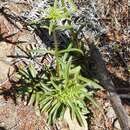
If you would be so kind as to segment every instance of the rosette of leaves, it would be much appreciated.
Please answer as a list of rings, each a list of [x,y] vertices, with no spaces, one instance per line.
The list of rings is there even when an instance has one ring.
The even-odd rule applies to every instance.
[[[54,4],[53,6],[49,6],[48,4],[47,8],[39,8],[37,14],[40,18],[35,19],[35,18],[30,21],[32,21],[31,24],[33,25],[38,24],[41,28],[45,28],[49,30],[49,34],[51,35],[51,33],[57,30],[60,30],[69,29],[73,27],[69,24],[67,22],[65,26],[64,24],[63,26],[62,21],[67,20],[69,20],[70,22],[73,13],[76,11],[76,7],[73,2],[73,0],[65,0],[57,1],[59,0],[54,0]],[[68,5],[70,6],[67,6]]]
[[[82,76],[80,72],[81,68],[80,66],[75,66],[72,61],[73,57],[69,56],[69,52],[78,50],[79,49],[70,48],[62,51],[59,51],[59,56],[56,57],[56,67],[53,69],[48,68],[50,67],[44,66],[42,72],[38,72],[33,65],[31,65],[26,69],[21,69],[19,72],[20,79],[21,83],[18,88],[18,93],[21,94],[25,94],[30,97],[29,102],[30,103],[34,103],[39,106],[40,111],[43,112],[47,112],[48,116],[47,120],[49,124],[53,124],[54,123],[59,119],[63,119],[64,117],[65,111],[68,109],[70,113],[72,119],[76,118],[79,124],[83,126],[83,115],[88,113],[89,112],[86,105],[86,101],[88,100],[92,102],[92,103],[96,105],[96,104],[93,98],[93,91],[89,91],[87,88],[88,86],[92,86],[97,89],[101,88],[98,84],[93,81]]]

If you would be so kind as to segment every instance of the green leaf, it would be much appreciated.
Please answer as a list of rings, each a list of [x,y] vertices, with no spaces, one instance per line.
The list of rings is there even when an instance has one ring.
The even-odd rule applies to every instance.
[[[53,30],[54,32],[54,28],[55,26],[54,21],[51,21],[49,27],[49,34],[50,36]]]
[[[50,91],[51,92],[53,90],[51,89],[47,86],[45,86],[47,85],[41,82],[40,83],[41,87],[42,86],[44,91],[47,92],[45,91]]]
[[[50,124],[54,123],[57,117],[56,117],[58,109],[59,108],[61,104],[60,103],[56,103],[56,105],[55,103],[50,111],[49,110],[49,114],[48,123]]]
[[[82,127],[84,125],[81,112],[80,112],[79,108],[75,108],[75,112],[77,120]]]
[[[59,26],[55,27],[55,30],[61,30],[70,29],[74,28],[70,25],[61,25],[63,26]]]
[[[34,66],[34,65],[31,64],[29,68],[30,73],[32,77],[32,78],[36,78],[37,72],[37,71]]]
[[[51,81],[50,81],[53,86],[56,90],[57,90],[61,89],[59,88],[57,84],[56,86],[56,84],[51,77]]]
[[[23,70],[24,69],[19,69],[18,74],[27,79],[31,78],[30,77],[27,71]]]
[[[35,104],[37,107],[41,99],[41,95],[40,97],[41,94],[37,92],[36,95],[36,99]]]
[[[82,67],[78,66],[74,68],[73,67],[70,71],[70,74],[75,74],[75,73],[79,74],[81,69],[81,68]]]
[[[41,109],[41,112],[46,111],[48,111],[49,107],[50,108],[52,101],[53,100],[47,100],[49,101],[45,103]]]
[[[67,49],[59,51],[59,55],[60,54],[68,52],[78,52],[82,54],[84,53],[79,49],[75,48],[72,48],[68,49],[67,47]]]
[[[74,113],[75,109],[75,107],[73,103],[72,102],[68,100],[67,103],[67,104],[69,107],[71,118],[72,119],[74,119],[75,115],[75,111]]]
[[[43,93],[41,100],[39,104],[40,104],[40,109],[44,109],[43,108],[45,105],[46,104],[53,99],[49,98],[46,98],[46,97]]]
[[[94,99],[90,96],[86,96],[88,100],[89,99],[92,103],[92,104],[96,106],[98,109],[99,107],[99,106]]]
[[[34,94],[33,92],[30,96],[30,98],[28,102],[28,105],[30,105],[34,103],[36,98],[35,92]]]
[[[65,67],[64,73],[65,85],[66,86],[68,82],[69,78],[69,69],[70,71],[72,57],[71,56],[68,60],[68,62]]]
[[[102,89],[102,87],[95,82],[89,79],[82,77],[84,76],[79,76],[79,79],[87,83],[87,85],[93,86],[94,88],[98,89]]]
[[[59,108],[59,112],[60,112],[59,116],[63,120],[65,114],[66,108],[64,104],[61,104],[60,108]],[[60,109],[61,109],[61,110]]]

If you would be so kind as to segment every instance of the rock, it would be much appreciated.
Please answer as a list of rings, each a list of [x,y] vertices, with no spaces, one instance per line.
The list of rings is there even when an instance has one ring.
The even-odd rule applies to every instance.
[[[18,30],[17,27],[16,29],[14,25],[9,22],[12,22],[8,20],[10,19],[6,17],[8,16],[4,16],[6,15],[2,13],[0,15],[0,84],[2,84],[6,79],[7,81],[9,71],[9,69],[11,73],[13,70],[11,65],[13,60],[14,59],[7,57],[14,54],[14,44],[17,40],[18,35],[17,34]]]
[[[121,128],[118,120],[117,119],[114,123],[114,128],[119,129],[117,130],[121,130]]]
[[[108,118],[113,120],[116,119],[116,115],[112,107],[110,105],[107,109],[106,115]]]
[[[0,84],[1,84],[6,80],[7,80],[9,72],[11,74],[13,71],[13,67],[11,66],[13,59],[12,58],[8,58],[9,55],[13,55],[12,54],[14,50],[13,46],[9,44],[8,44],[5,42],[0,42]]]
[[[65,115],[64,119],[65,117],[65,123],[66,121],[69,127],[69,130],[88,130],[88,125],[84,117],[82,117],[84,124],[84,126],[80,126],[77,121],[78,120],[74,119],[72,120],[70,116],[69,110],[66,110]]]
[[[13,105],[13,102],[7,101],[3,100],[5,99],[0,99],[0,102],[3,102],[5,104],[1,107],[0,108],[0,126],[1,126],[7,129],[8,130],[13,128],[14,126],[14,129],[17,124],[16,119],[17,111],[15,109],[15,105]]]
[[[25,4],[17,4],[13,2],[7,2],[5,6],[6,8],[2,11],[5,13],[0,13],[0,85],[3,83],[8,79],[8,74],[10,70],[10,74],[14,71],[13,67],[11,66],[15,59],[14,58],[10,58],[7,56],[18,54],[18,53],[20,54],[23,52],[17,52],[16,45],[18,42],[22,42],[22,41],[26,43],[27,44],[22,44],[22,48],[28,48],[26,47],[31,45],[29,44],[36,44],[36,41],[34,35],[30,32],[25,29],[23,29],[23,23],[14,18],[16,18],[24,11],[28,10],[28,6],[25,6]],[[7,8],[9,9],[6,9]]]

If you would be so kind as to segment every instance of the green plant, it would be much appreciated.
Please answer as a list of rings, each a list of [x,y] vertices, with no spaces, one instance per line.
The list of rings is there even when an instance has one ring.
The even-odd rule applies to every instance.
[[[31,25],[37,25],[41,27],[42,28],[48,29],[49,35],[53,35],[55,46],[57,49],[57,44],[58,44],[56,36],[56,31],[60,31],[69,30],[72,32],[73,28],[73,26],[71,22],[72,20],[72,14],[74,14],[77,10],[76,6],[73,1],[74,0],[65,0],[57,1],[59,0],[54,0],[54,6],[49,6],[45,9],[39,9],[40,15],[41,13],[41,18],[37,20],[33,20],[32,18],[31,23]],[[68,6],[69,4],[69,8]]]
[[[83,125],[82,116],[84,114],[88,113],[87,107],[86,104],[86,100],[89,100],[96,105],[96,104],[92,96],[93,96],[93,91],[88,91],[87,86],[92,86],[97,89],[101,88],[100,87],[100,86],[91,80],[84,77],[80,74],[80,66],[75,66],[72,62],[72,56],[69,56],[69,52],[72,51],[76,51],[76,49],[79,53],[78,49],[71,48],[71,46],[69,46],[66,50],[62,51],[59,51],[59,55],[56,60],[56,66],[54,69],[50,69],[50,68],[44,65],[43,68],[42,73],[37,71],[33,65],[30,65],[28,68],[24,69],[20,69],[18,73],[19,77],[19,80],[21,83],[18,88],[18,94],[23,94],[29,96],[29,103],[34,103],[39,106],[40,112],[44,111],[48,113],[48,123],[51,124],[55,123],[56,120],[60,118],[62,119],[64,118],[64,114],[67,109],[69,109],[71,117],[72,118],[76,117],[76,118],[80,125]],[[54,54],[56,53],[51,53]]]
[[[54,5],[53,7],[50,7],[44,11],[46,11],[47,15],[42,18],[47,19],[49,19],[50,24],[46,26],[44,25],[40,25],[49,30],[49,34],[53,34],[54,38],[55,48],[55,50],[49,50],[45,48],[43,49],[36,49],[32,50],[29,54],[35,54],[36,58],[38,54],[39,55],[45,56],[43,55],[49,54],[55,57],[54,64],[55,67],[51,68],[51,67],[45,64],[43,64],[43,66],[41,70],[37,70],[35,66],[31,64],[26,68],[20,68],[18,72],[18,79],[20,84],[18,84],[18,94],[23,95],[27,95],[28,97],[28,104],[33,103],[38,106],[41,112],[44,111],[48,113],[48,117],[47,120],[49,124],[53,124],[56,120],[60,118],[62,119],[64,118],[64,114],[67,109],[69,109],[71,117],[72,118],[76,118],[80,125],[83,125],[82,115],[83,115],[89,112],[86,105],[86,101],[89,100],[94,104],[96,105],[96,104],[93,98],[93,91],[88,91],[87,87],[89,86],[93,86],[94,88],[99,89],[100,87],[98,84],[93,81],[82,76],[80,72],[81,68],[80,66],[75,66],[72,61],[73,61],[73,57],[69,54],[74,52],[82,54],[84,53],[79,49],[75,48],[74,49],[72,44],[69,45],[67,49],[61,50],[57,50],[57,45],[56,30],[68,29],[72,28],[71,23],[70,25],[69,21],[67,25],[61,25],[63,26],[58,25],[58,20],[65,20],[63,19],[71,20],[71,13],[76,10],[73,7],[72,11],[68,10],[65,4],[64,0],[61,1],[61,6],[60,8],[56,7],[58,6],[57,0],[55,0]],[[72,0],[68,0],[69,3],[73,4]]]
[[[66,25],[60,24],[59,23],[64,20],[68,20],[70,21],[72,16],[72,12],[73,14],[76,10],[76,7],[74,3],[73,4],[73,0],[67,0],[65,3],[65,0],[60,0],[62,1],[55,0],[54,2],[54,6],[49,6],[45,9],[39,9],[39,11],[42,15],[41,14],[41,19],[35,20],[32,19],[31,24],[36,25],[34,24],[38,24],[41,26],[39,27],[45,28],[49,30],[49,34],[52,35],[50,34],[57,30],[61,30],[73,28],[72,27],[69,23],[66,23]],[[71,7],[72,8],[67,8],[67,1]],[[46,21],[47,19],[47,22],[43,22],[44,20]]]

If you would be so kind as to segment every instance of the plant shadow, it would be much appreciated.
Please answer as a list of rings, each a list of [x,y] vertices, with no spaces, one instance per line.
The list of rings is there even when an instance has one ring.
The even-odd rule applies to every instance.
[[[5,42],[10,44],[14,44],[25,43],[27,41],[18,41],[12,42],[14,41],[10,40],[12,38],[16,35],[18,34],[16,33],[6,36],[3,35],[6,33],[1,33],[0,36],[0,42],[4,41]]]
[[[110,71],[108,71],[108,74],[111,78],[114,84],[116,93],[119,95],[122,101],[122,103],[125,103],[130,106],[130,94],[129,96],[130,90],[130,82],[128,80],[124,80],[118,77],[114,73],[110,73]],[[82,71],[83,75],[89,78],[90,79],[98,79],[98,75],[96,71],[97,67],[96,69],[96,64],[91,58],[91,56],[87,56],[83,59],[82,59],[79,64],[82,64]],[[111,92],[113,92],[113,90],[108,90]]]
[[[16,22],[13,21],[20,21],[25,23],[24,19],[22,17],[15,15],[15,13],[11,12],[11,10],[8,8],[7,7],[2,7],[2,8],[0,8],[0,12],[1,12],[1,14],[7,19],[10,24],[12,24],[16,28],[20,30],[22,30],[17,26]],[[11,13],[10,12],[11,12]]]
[[[0,130],[8,130],[3,127],[0,127]]]
[[[2,32],[0,35],[0,42],[3,41],[4,41],[11,44],[24,43],[26,42],[24,41],[12,41],[13,37],[17,36],[18,32],[21,31],[22,31],[22,29],[18,27],[19,26],[15,23],[20,22],[24,24],[25,24],[25,22],[23,18],[14,14],[15,13],[11,12],[9,8],[5,7],[1,7],[0,10],[1,15],[5,17],[3,18],[6,19],[10,25],[17,29],[18,30],[20,30],[16,33],[14,33],[7,35],[7,31],[9,30],[3,30],[6,32]],[[3,24],[2,22],[1,24]],[[10,29],[9,31],[11,31]]]

